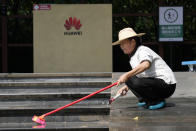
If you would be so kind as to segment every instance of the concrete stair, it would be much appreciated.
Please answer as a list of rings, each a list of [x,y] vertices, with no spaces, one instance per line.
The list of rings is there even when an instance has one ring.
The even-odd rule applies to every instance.
[[[109,130],[108,123],[109,122],[110,106],[108,106],[108,101],[110,97],[110,89],[100,93],[92,97],[58,112],[50,116],[47,116],[46,119],[47,124],[44,128],[31,121],[33,115],[41,115],[59,107],[63,106],[69,103],[111,84],[111,73],[67,73],[61,74],[0,74],[0,131],[8,131],[39,130],[76,130],[81,131],[86,130],[88,131],[93,130],[98,131]]]

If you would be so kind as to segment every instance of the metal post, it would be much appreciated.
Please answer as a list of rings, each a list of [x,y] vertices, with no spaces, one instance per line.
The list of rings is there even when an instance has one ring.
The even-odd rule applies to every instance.
[[[159,54],[164,60],[164,49],[162,43],[159,42]],[[164,4],[164,0],[159,0],[159,6],[163,6]]]
[[[7,18],[6,14],[7,16],[6,11],[7,13],[6,9],[7,11],[6,7],[7,8],[6,4],[6,0],[2,0],[2,13],[1,11],[2,15],[2,71],[3,73],[7,73],[8,71],[8,61],[7,57],[8,59],[7,53],[8,55],[7,36]]]
[[[173,45],[170,45],[169,48],[170,52],[169,50],[170,54],[170,66],[173,70]]]

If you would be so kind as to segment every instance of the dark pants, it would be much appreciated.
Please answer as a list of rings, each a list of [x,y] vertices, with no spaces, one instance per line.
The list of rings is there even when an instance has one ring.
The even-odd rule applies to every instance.
[[[126,84],[136,97],[138,98],[139,102],[146,102],[150,105],[156,104],[158,102],[162,101],[167,98],[171,96],[174,92],[176,87],[176,84],[168,84],[163,81],[165,80],[154,78],[139,78],[135,76],[134,76],[130,78],[125,82]]]

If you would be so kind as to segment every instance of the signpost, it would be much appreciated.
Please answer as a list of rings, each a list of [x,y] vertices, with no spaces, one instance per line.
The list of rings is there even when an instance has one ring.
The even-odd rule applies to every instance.
[[[183,7],[159,7],[159,40],[160,42],[175,41],[183,41]]]

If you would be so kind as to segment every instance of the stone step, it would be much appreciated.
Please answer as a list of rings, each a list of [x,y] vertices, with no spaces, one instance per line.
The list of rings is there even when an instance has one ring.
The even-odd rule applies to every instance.
[[[28,100],[45,100],[62,99],[78,99],[85,96],[90,94],[102,88],[104,88],[104,86],[59,86],[55,87],[51,86],[52,87],[14,87],[0,88],[0,97],[1,101],[6,100],[19,100],[23,99]],[[109,89],[95,95],[88,99],[97,98],[110,98],[110,89]]]
[[[1,94],[0,97],[1,101],[12,100],[14,101],[19,100],[55,100],[59,99],[57,100],[72,99],[79,99],[90,94],[91,93],[93,92],[84,92],[78,93],[80,92],[73,93],[75,92],[70,93],[66,92],[67,93],[38,93],[34,94],[30,93],[23,94],[25,93],[17,94]],[[109,100],[110,96],[110,93],[106,92],[102,92],[102,93],[97,94],[87,99],[91,99],[108,98]]]
[[[1,101],[0,104],[0,116],[30,116],[35,115],[33,114],[40,115],[46,113],[63,106],[73,101]],[[108,105],[107,104],[108,100],[107,102],[104,98],[103,100],[87,100],[80,103],[75,104],[60,111],[54,114],[55,115],[64,115],[69,114],[67,115],[80,114],[95,114],[104,115],[109,114],[110,110],[110,106]]]
[[[53,85],[47,86],[2,86],[0,87],[0,91],[6,89],[14,89],[12,90],[17,89],[35,89],[33,90],[40,89],[46,89],[49,90],[47,89],[55,90],[59,90],[57,89],[62,90],[68,90],[68,92],[70,88],[76,89],[80,88],[78,89],[87,88],[85,89],[94,88],[102,88],[106,86],[109,86],[107,85],[112,83],[111,82],[109,83],[100,83],[100,85],[76,85],[78,84],[74,85],[61,85],[51,86]],[[1,82],[0,84],[1,86]]]
[[[18,109],[22,108],[29,109],[44,109],[57,108],[64,105],[68,104],[76,100],[56,100],[54,101],[0,101],[0,109]],[[105,99],[101,98],[101,99],[97,100],[99,99],[93,100],[89,100],[87,99],[73,105],[74,106],[79,106],[83,105],[84,107],[86,106],[103,105],[107,105],[107,103],[109,99]]]
[[[2,88],[1,86],[0,90],[0,94],[11,94],[16,93],[14,94],[27,93],[53,93],[68,92],[72,93],[73,92],[92,92],[96,91],[105,87],[105,86],[101,85],[103,86],[61,86],[47,87],[41,86],[43,87],[8,87]],[[107,90],[103,91],[106,92],[107,92]]]
[[[109,120],[109,116],[107,115],[66,115],[62,116],[49,116],[45,117],[46,122],[92,122],[103,121],[107,121]],[[34,114],[31,116],[10,116],[0,117],[0,123],[30,123],[32,122],[32,118]]]
[[[98,121],[94,122],[47,122],[47,124],[44,128],[44,126],[38,126],[37,124],[30,122],[32,123],[0,123],[0,131],[29,131],[33,130],[44,131],[54,131],[52,130],[59,131],[109,131],[109,122],[105,121]]]
[[[98,85],[101,86],[99,85],[103,86],[107,86],[111,84],[111,81],[88,81],[90,82],[84,81],[60,81],[62,82],[58,81],[58,82],[56,81],[52,82],[34,81],[35,82],[29,81],[16,82],[12,82],[6,81],[8,82],[0,82],[0,87],[14,87],[19,86],[17,87],[21,86],[22,87],[27,86],[25,87],[30,86],[28,87],[33,86],[46,86],[44,87],[49,86],[87,86],[87,85],[91,86],[89,85],[94,86]]]
[[[75,72],[77,73],[2,73],[0,74],[0,78],[55,78],[60,77],[58,78],[63,77],[81,77],[79,78],[84,77],[92,77],[90,78],[94,77],[96,78],[97,77],[112,77],[112,73],[110,72],[80,72],[82,73],[78,72],[79,73]]]
[[[27,131],[36,130],[44,131],[53,130],[62,131],[66,130],[75,131],[109,131],[108,123],[109,119],[110,107],[108,104],[108,101],[110,97],[110,89],[102,92],[92,97],[73,105],[55,113],[45,118],[47,123],[46,127],[42,128],[38,128],[36,123],[32,122],[31,118],[35,115],[39,116],[46,113],[70,103],[105,87],[111,84],[111,73],[81,73],[45,74],[36,74],[0,74],[0,131]]]
[[[110,84],[111,84],[111,77],[56,77],[48,78],[46,77],[42,78],[38,77],[32,78],[25,77],[25,78],[18,77],[16,78],[4,77],[0,77],[0,86],[1,88],[6,87],[4,88],[11,87],[25,87],[40,86],[45,87],[50,86],[48,87],[55,86],[106,86]]]
[[[57,112],[51,115],[59,116],[62,115],[85,115],[83,114],[91,115],[95,115],[93,114],[100,115],[109,115],[110,108],[109,107],[107,108],[104,106],[93,106],[89,107],[83,106],[76,106],[73,108],[74,107],[67,108],[58,112]],[[52,108],[50,109],[11,109],[13,110],[9,109],[1,109],[0,115],[3,116],[24,116],[41,115],[51,111],[55,109],[56,108]]]
[[[103,74],[105,73],[90,74],[80,73],[76,74],[78,73],[74,74],[34,74],[0,74],[0,85],[1,87],[8,86],[39,86],[39,85],[43,86],[50,85],[48,86],[67,85],[106,85],[111,83],[111,73]]]

